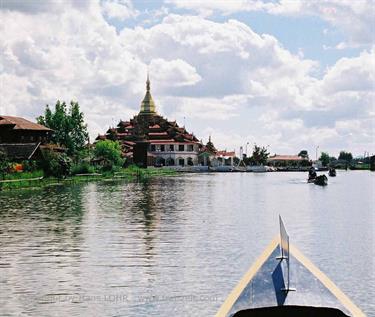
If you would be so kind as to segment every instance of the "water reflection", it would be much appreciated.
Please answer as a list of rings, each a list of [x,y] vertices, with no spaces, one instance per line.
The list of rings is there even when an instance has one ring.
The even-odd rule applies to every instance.
[[[0,244],[1,248],[0,269],[0,315],[71,316],[96,315],[139,316],[212,316],[236,282],[277,232],[279,213],[283,216],[292,241],[305,253],[367,312],[372,311],[373,285],[375,280],[372,268],[373,260],[374,200],[372,193],[374,186],[374,173],[339,173],[325,189],[305,183],[305,174],[298,173],[189,175],[153,179],[140,182],[114,181],[28,191],[0,192]],[[352,290],[360,282],[362,286]]]

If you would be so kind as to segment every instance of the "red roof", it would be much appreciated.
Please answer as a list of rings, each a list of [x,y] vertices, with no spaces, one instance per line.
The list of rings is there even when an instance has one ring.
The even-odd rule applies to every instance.
[[[159,129],[160,127],[160,125],[156,124],[151,126],[150,124],[149,128],[152,129]]]
[[[221,157],[225,156],[230,157],[235,157],[235,152],[233,151],[229,152],[225,151],[217,151],[216,154],[218,156],[223,156]]]
[[[136,142],[128,141],[122,141],[123,144],[124,142],[124,144],[133,146],[135,143]]]
[[[13,129],[16,130],[29,130],[46,131],[50,131],[52,130],[44,126],[30,121],[20,117],[8,116],[0,116],[0,125],[13,125]]]
[[[198,142],[183,141],[179,142],[180,141],[176,141],[172,139],[168,139],[170,140],[150,140],[150,143],[153,144],[194,144]]]
[[[151,136],[164,136],[169,134],[166,132],[149,132],[148,134]]]

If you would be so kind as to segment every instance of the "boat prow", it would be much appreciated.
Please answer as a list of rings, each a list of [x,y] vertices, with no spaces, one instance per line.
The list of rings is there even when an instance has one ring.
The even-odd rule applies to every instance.
[[[323,272],[322,272],[294,246],[289,244],[289,238],[280,217],[281,238],[277,237],[273,240],[232,291],[217,313],[215,317],[275,316],[366,316]]]

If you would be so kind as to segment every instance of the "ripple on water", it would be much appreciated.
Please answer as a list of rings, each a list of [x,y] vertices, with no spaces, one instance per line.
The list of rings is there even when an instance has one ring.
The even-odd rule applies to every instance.
[[[71,316],[94,315],[133,316],[137,315],[158,316],[209,316],[214,314],[226,296],[278,230],[278,214],[282,215],[293,242],[342,288],[362,308],[370,315],[374,309],[373,304],[375,279],[373,270],[374,246],[374,174],[363,172],[339,172],[335,179],[330,178],[326,189],[306,183],[306,173],[270,173],[259,175],[248,173],[187,175],[154,179],[143,182],[103,182],[28,191],[0,192],[0,245],[1,249],[0,268],[0,315]],[[360,283],[361,287],[351,287]]]

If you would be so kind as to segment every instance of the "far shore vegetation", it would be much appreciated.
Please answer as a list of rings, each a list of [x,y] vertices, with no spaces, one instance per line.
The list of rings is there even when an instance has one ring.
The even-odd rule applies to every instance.
[[[52,134],[49,142],[54,145],[52,149],[42,150],[38,160],[28,160],[20,162],[11,161],[4,153],[0,151],[0,189],[6,189],[30,187],[36,187],[54,184],[72,183],[76,182],[111,178],[115,179],[119,178],[146,177],[158,175],[168,175],[176,173],[172,169],[162,168],[156,168],[142,169],[131,164],[122,154],[121,144],[117,141],[103,140],[90,144],[87,126],[84,120],[84,114],[80,110],[78,102],[71,101],[69,105],[58,100],[53,110],[47,105],[43,114],[36,119],[38,123],[52,129]],[[370,157],[362,161],[353,158],[352,153],[343,151],[336,158],[323,151],[319,159],[323,166],[334,166],[339,168],[370,169]],[[265,165],[270,154],[267,147],[254,145],[251,156],[244,155],[242,161],[247,165]],[[306,164],[311,164],[307,150],[303,150],[297,155],[306,159]],[[241,161],[236,157],[233,163],[237,164]]]
[[[58,101],[52,111],[47,104],[44,115],[38,117],[37,122],[53,130],[50,142],[58,146],[61,151],[42,150],[40,160],[27,160],[20,162],[14,162],[8,159],[4,152],[0,152],[0,190],[30,187],[38,187],[59,184],[64,184],[104,179],[139,178],[175,174],[174,170],[156,168],[142,169],[134,165],[130,165],[122,155],[121,146],[117,141],[103,140],[90,145],[88,135],[87,126],[84,122],[84,116],[79,107],[78,103],[72,101],[68,107],[65,102]]]

